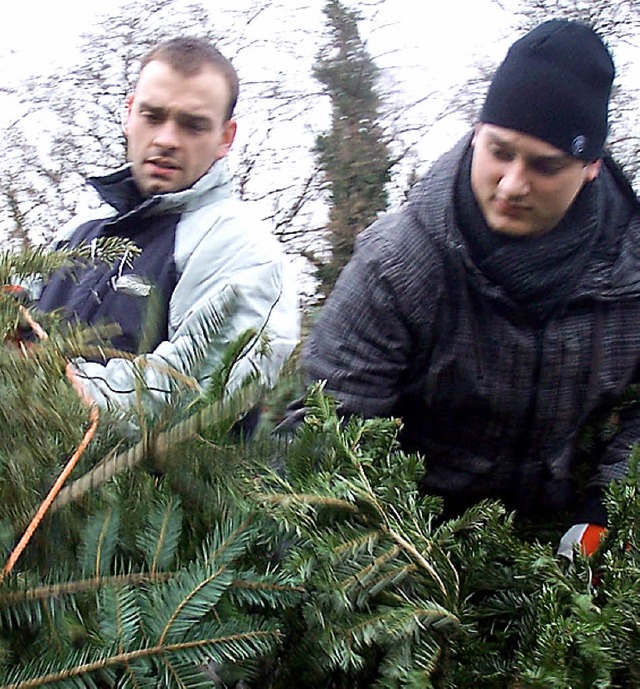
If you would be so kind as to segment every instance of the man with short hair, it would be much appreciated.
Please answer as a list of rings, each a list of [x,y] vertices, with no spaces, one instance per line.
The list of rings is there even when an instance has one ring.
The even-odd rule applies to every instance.
[[[272,384],[300,336],[295,277],[279,243],[247,203],[241,203],[232,193],[232,179],[226,160],[237,130],[233,113],[238,94],[238,78],[233,65],[212,46],[200,39],[178,38],[160,44],[144,58],[134,93],[128,97],[125,131],[129,164],[109,175],[89,180],[109,207],[108,213],[79,226],[57,244],[71,247],[113,235],[131,241],[142,251],[131,262],[125,257],[115,265],[100,263],[73,273],[54,275],[42,292],[37,306],[43,310],[61,309],[66,317],[91,325],[115,323],[121,332],[111,340],[115,348],[141,357],[76,362],[91,395],[103,406],[128,407],[134,402],[141,387],[156,400],[165,401],[175,386],[175,376],[167,373],[171,369],[195,378],[205,388],[211,374],[220,366],[224,348],[248,330],[254,333],[229,375],[226,391],[232,391],[250,374]],[[209,332],[217,316],[229,312],[220,332]]]
[[[355,255],[343,272],[303,350],[303,364],[308,380],[323,380],[346,414],[401,417],[403,449],[422,453],[426,470],[420,489],[443,497],[446,514],[456,514],[483,498],[496,498],[521,514],[542,518],[570,510],[575,525],[563,543],[565,553],[595,524],[600,532],[608,519],[601,500],[604,486],[625,474],[631,446],[640,439],[640,408],[636,405],[619,412],[620,431],[588,461],[578,450],[579,435],[591,419],[613,407],[627,386],[640,382],[640,203],[604,147],[614,66],[606,46],[590,27],[572,20],[546,21],[514,44],[494,76],[477,127],[438,161],[412,191],[405,207],[378,220],[360,236]],[[575,478],[586,472],[588,480],[580,491]]]

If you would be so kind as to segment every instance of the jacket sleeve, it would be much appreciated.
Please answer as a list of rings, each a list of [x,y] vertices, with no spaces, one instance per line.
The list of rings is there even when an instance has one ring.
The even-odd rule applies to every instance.
[[[425,340],[431,331],[439,280],[428,257],[423,254],[417,258],[413,253],[420,253],[420,248],[393,235],[403,221],[400,213],[383,217],[361,235],[354,256],[343,271],[322,310],[303,349],[302,362],[306,382],[325,381],[325,389],[341,403],[341,411],[371,417],[393,414],[400,394],[409,383],[420,353],[429,348]],[[427,281],[418,271],[430,273]],[[433,290],[424,291],[425,284],[432,286]]]
[[[244,349],[230,372],[226,388],[227,393],[233,392],[250,375],[256,376],[268,385],[273,385],[282,366],[299,340],[300,323],[295,272],[274,237],[257,234],[248,244],[231,222],[230,227],[218,228],[220,236],[213,242],[202,241],[189,254],[169,305],[169,338],[159,344],[154,351],[131,360],[116,357],[103,364],[79,360],[75,363],[91,395],[100,407],[131,407],[139,399],[163,404],[178,387],[183,388],[174,372],[192,378],[197,391],[206,388],[210,376],[219,368],[226,347],[249,329],[256,334]],[[211,328],[215,314],[225,314],[220,328]]]

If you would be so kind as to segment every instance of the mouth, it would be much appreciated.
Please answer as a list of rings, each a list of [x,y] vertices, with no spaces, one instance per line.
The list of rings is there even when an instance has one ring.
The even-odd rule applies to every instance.
[[[504,215],[518,217],[526,214],[529,210],[529,206],[494,197],[494,204],[498,212]]]
[[[151,167],[155,174],[170,174],[175,171],[180,169],[180,167],[173,159],[159,156],[155,156],[145,160],[145,164]]]

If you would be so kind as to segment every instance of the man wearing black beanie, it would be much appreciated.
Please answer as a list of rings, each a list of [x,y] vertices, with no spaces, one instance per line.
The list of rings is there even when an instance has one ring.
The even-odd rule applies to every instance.
[[[640,441],[640,407],[629,407],[619,414],[619,431],[587,458],[578,449],[579,434],[594,417],[613,408],[625,390],[640,379],[640,202],[604,148],[614,65],[605,44],[589,26],[575,21],[551,20],[517,40],[494,75],[476,128],[431,167],[399,211],[381,218],[361,234],[355,254],[341,276],[303,350],[303,367],[308,380],[323,380],[345,414],[400,417],[404,423],[400,440],[405,450],[420,451],[426,463],[420,489],[443,497],[446,515],[456,514],[483,498],[500,498],[508,508],[535,519],[566,518],[567,532],[559,551],[571,556],[573,544],[594,548],[608,518],[602,503],[603,488],[626,474],[631,444]]]

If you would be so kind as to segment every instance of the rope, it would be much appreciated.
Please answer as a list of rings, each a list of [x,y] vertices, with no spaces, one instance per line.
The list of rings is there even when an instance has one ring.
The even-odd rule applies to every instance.
[[[230,408],[228,399],[214,402],[165,431],[154,434],[119,454],[116,447],[96,466],[61,491],[52,507],[52,513],[66,505],[77,500],[87,493],[97,488],[110,480],[121,471],[135,467],[145,458],[150,456],[154,458],[157,468],[161,468],[161,464],[169,449],[180,443],[198,436],[219,413]],[[248,387],[247,392],[255,403],[263,387],[256,385]],[[237,412],[232,406],[232,412],[238,416],[247,405],[240,403]]]
[[[99,417],[98,407],[89,395],[69,362],[66,367],[66,375],[79,396],[89,408],[90,425],[80,443],[60,474],[24,532],[22,537],[11,553],[0,575],[0,583],[9,572],[10,573],[25,549],[42,520],[61,490],[64,484],[92,439],[98,427]],[[31,316],[25,306],[20,306],[20,313],[40,340],[46,341],[48,337],[47,333]]]
[[[22,538],[10,556],[0,575],[0,582],[13,568],[47,511],[54,512],[107,482],[121,471],[135,467],[146,457],[152,456],[159,465],[170,449],[178,443],[197,436],[221,411],[230,410],[240,415],[247,406],[237,401],[238,409],[234,410],[234,403],[229,400],[219,400],[202,409],[166,431],[157,433],[145,439],[123,452],[118,453],[116,447],[99,464],[67,486],[63,486],[97,430],[99,415],[97,406],[87,391],[71,364],[67,364],[66,372],[67,377],[80,397],[89,408],[91,424],[76,451],[70,459],[26,529]],[[20,306],[21,314],[38,337],[43,341],[48,339],[48,335],[31,316],[25,307]],[[245,395],[255,403],[263,392],[263,385],[254,382],[244,389]]]

